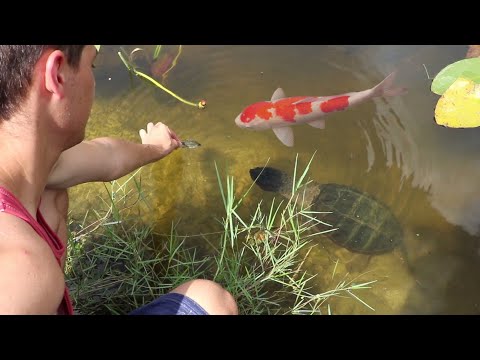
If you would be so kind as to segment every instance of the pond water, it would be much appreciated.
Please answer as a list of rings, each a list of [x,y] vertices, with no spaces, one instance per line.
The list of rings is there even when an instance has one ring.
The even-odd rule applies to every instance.
[[[248,169],[266,164],[292,173],[296,154],[303,169],[315,152],[308,176],[319,183],[335,183],[349,185],[374,196],[387,205],[397,217],[405,232],[405,253],[399,250],[371,257],[351,253],[326,238],[318,238],[304,265],[308,272],[316,274],[315,286],[318,291],[330,290],[347,275],[349,279],[362,275],[358,281],[378,280],[372,288],[355,293],[376,310],[373,311],[351,298],[335,298],[329,303],[335,314],[478,314],[480,302],[480,186],[480,129],[448,129],[434,124],[434,111],[438,96],[430,92],[430,85],[425,66],[431,78],[446,65],[465,57],[467,46],[374,45],[356,46],[244,46],[194,45],[182,46],[182,52],[162,83],[168,88],[189,101],[208,100],[206,109],[200,110],[182,103],[160,89],[137,79],[132,82],[117,54],[119,46],[102,45],[96,64],[97,96],[87,128],[87,137],[114,136],[139,141],[138,131],[149,122],[163,121],[183,139],[194,139],[203,145],[194,149],[179,149],[166,158],[141,170],[142,186],[151,206],[142,219],[154,225],[158,232],[169,233],[173,222],[178,222],[178,231],[184,235],[206,233],[219,229],[215,219],[223,216],[223,207],[215,171],[215,161],[223,177],[227,174],[234,177],[237,194],[242,195],[252,183]],[[254,132],[238,128],[233,120],[249,104],[270,99],[276,87],[282,87],[287,96],[323,96],[363,90],[373,87],[394,69],[398,69],[397,83],[408,88],[408,93],[400,97],[375,99],[345,111],[329,114],[324,131],[306,125],[294,126],[295,145],[291,148],[284,146],[270,130]],[[103,185],[87,184],[72,189],[71,209],[75,217],[98,205],[98,194],[105,190]],[[269,201],[275,196],[254,187],[245,202],[246,214],[262,199]],[[154,46],[127,45],[127,52],[139,47],[153,51]],[[198,246],[205,246],[205,241],[197,236]],[[164,71],[164,63],[156,71]]]

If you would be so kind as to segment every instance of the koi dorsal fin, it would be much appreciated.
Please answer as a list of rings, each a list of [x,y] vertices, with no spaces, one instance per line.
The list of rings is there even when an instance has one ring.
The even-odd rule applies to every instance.
[[[271,101],[275,101],[286,97],[286,96],[282,88],[277,88],[273,94],[271,98]]]
[[[303,99],[293,103],[292,105],[295,105],[303,103],[310,103],[316,101],[320,100],[319,99],[318,97],[307,97]]]

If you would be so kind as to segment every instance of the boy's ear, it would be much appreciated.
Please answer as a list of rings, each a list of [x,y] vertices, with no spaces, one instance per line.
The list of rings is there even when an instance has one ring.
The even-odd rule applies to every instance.
[[[59,50],[55,50],[49,55],[45,64],[45,86],[46,90],[52,93],[57,95],[58,97],[63,98],[65,90],[65,68],[66,60],[65,56],[63,52]]]

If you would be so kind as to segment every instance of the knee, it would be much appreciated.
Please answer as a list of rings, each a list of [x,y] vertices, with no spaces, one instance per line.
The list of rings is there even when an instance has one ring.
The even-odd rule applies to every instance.
[[[207,311],[210,315],[238,315],[238,308],[235,300],[231,293],[229,292],[216,282],[202,279],[197,279],[186,282],[176,288],[171,292],[179,293],[187,296],[194,300]]]

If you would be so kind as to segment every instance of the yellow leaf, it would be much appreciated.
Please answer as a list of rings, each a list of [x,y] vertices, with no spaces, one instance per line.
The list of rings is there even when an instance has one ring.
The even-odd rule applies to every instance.
[[[476,84],[471,80],[460,77],[448,88],[439,100],[436,106],[435,113],[435,120],[437,124],[452,128],[471,128],[480,126],[480,84]]]

